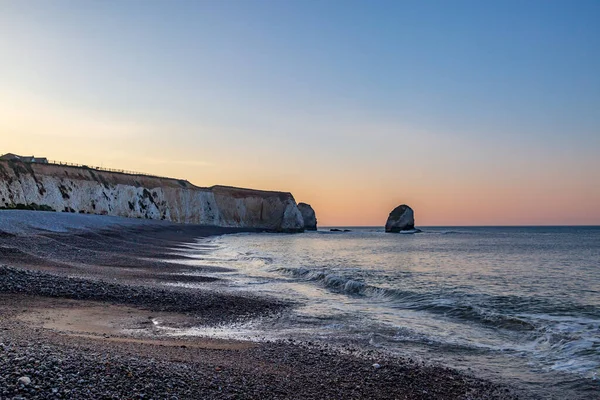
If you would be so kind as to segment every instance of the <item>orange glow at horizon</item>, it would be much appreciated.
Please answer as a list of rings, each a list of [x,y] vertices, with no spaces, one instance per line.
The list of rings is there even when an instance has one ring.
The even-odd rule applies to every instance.
[[[393,162],[388,164],[376,157],[361,163],[350,159],[330,159],[327,153],[322,154],[320,161],[306,160],[303,154],[288,153],[258,146],[250,150],[233,142],[219,142],[220,136],[203,134],[205,139],[186,142],[162,133],[173,130],[172,126],[142,126],[99,116],[51,107],[31,101],[11,106],[10,99],[0,94],[0,153],[12,152],[18,154],[44,156],[50,159],[136,171],[188,180],[198,186],[226,185],[292,192],[297,202],[310,203],[315,209],[320,226],[383,226],[390,211],[399,204],[405,203],[413,207],[417,226],[498,225],[600,225],[600,187],[597,170],[592,167],[568,167],[556,164],[530,165],[527,160],[478,168],[449,161],[440,161],[437,153],[430,156],[433,161],[402,165]],[[424,143],[422,152],[430,152],[437,145]],[[212,132],[216,128],[206,127],[206,132]]]
[[[382,188],[370,181],[356,181],[350,185],[341,185],[318,179],[319,174],[311,175],[311,179],[304,178],[295,180],[288,173],[281,176],[261,176],[259,171],[244,171],[244,165],[200,163],[195,167],[174,159],[172,164],[165,160],[156,163],[140,158],[115,157],[108,163],[94,151],[82,151],[72,156],[66,150],[60,151],[60,143],[47,143],[39,147],[3,140],[2,153],[10,152],[43,156],[64,161],[137,171],[188,180],[197,186],[210,186],[219,184],[267,190],[291,191],[297,201],[311,204],[317,215],[319,226],[383,226],[390,211],[399,204],[406,203],[414,209],[417,226],[472,226],[497,225],[600,225],[600,212],[597,201],[600,196],[600,189],[575,184],[570,188],[555,194],[553,188],[528,186],[527,182],[507,187],[473,184],[467,181],[446,185],[442,182],[429,182],[428,186],[398,183],[399,188]]]

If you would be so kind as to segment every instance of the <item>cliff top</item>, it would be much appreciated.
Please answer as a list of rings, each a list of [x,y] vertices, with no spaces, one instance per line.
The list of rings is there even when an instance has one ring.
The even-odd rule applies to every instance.
[[[67,165],[48,163],[29,163],[16,160],[0,160],[0,179],[10,179],[13,174],[18,177],[22,174],[53,176],[58,178],[67,177],[71,179],[95,181],[102,185],[129,185],[137,187],[171,187],[198,190],[211,191],[217,194],[224,194],[239,198],[247,197],[251,195],[263,197],[277,195],[282,200],[294,197],[288,192],[270,191],[218,185],[207,187],[196,186],[187,180],[163,177],[123,171],[109,171],[81,165]]]

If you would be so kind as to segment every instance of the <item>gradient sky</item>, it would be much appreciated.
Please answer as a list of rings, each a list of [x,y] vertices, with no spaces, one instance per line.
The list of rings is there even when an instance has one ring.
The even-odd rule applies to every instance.
[[[320,225],[383,225],[390,210],[405,202],[415,209],[417,225],[483,225],[600,224],[600,1],[330,1],[326,0],[156,1],[40,1],[0,0],[0,153],[12,152],[86,164],[133,170],[187,179],[200,186],[219,184],[288,191],[315,208]]]

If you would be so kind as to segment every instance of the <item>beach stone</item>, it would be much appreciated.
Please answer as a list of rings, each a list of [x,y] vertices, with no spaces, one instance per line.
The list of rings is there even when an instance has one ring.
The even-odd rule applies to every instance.
[[[414,213],[411,207],[407,205],[403,204],[394,209],[389,215],[385,227],[385,232],[398,232],[403,231],[410,230],[414,229]]]
[[[317,230],[317,221],[315,212],[309,204],[300,202],[298,205],[298,208],[301,212],[304,223],[304,229],[313,231]]]
[[[30,384],[31,384],[31,379],[29,377],[25,376],[18,378],[18,383],[22,384],[22,385],[26,386]]]

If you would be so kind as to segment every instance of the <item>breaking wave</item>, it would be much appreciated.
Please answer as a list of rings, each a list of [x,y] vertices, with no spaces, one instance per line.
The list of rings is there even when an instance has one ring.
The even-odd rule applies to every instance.
[[[210,240],[221,248],[215,252],[221,259],[212,262],[237,269],[235,288],[249,288],[266,294],[300,300],[299,315],[292,318],[291,330],[298,324],[319,336],[326,336],[330,328],[334,337],[368,338],[385,349],[420,352],[418,346],[426,346],[425,356],[433,355],[454,365],[472,366],[475,359],[481,365],[511,377],[531,373],[545,385],[582,385],[581,376],[596,388],[600,380],[600,311],[597,258],[600,229],[596,228],[426,228],[423,233],[409,238],[383,233],[382,229],[356,229],[346,234],[333,234],[323,231],[301,235],[270,235],[226,236]]]
[[[278,268],[277,271],[294,278],[315,283],[335,292],[355,296],[365,296],[376,300],[392,302],[395,307],[429,312],[453,318],[472,321],[501,328],[517,330],[535,330],[536,326],[524,319],[514,316],[499,313],[468,302],[468,296],[456,292],[453,297],[442,296],[438,293],[423,293],[384,288],[368,284],[362,281],[346,277],[324,270],[314,270],[303,268]]]

